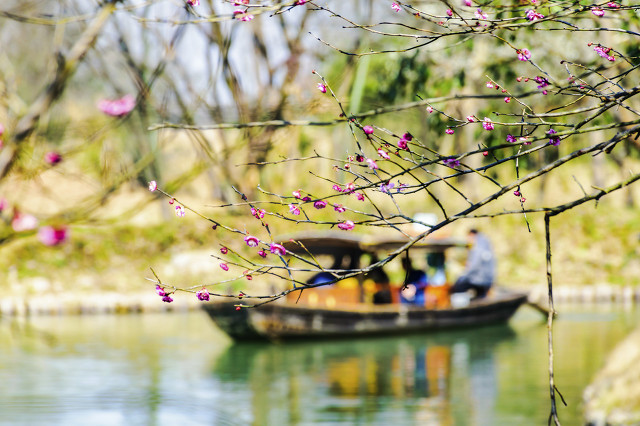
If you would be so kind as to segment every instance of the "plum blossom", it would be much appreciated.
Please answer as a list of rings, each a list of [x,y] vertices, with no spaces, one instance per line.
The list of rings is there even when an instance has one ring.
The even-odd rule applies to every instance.
[[[485,117],[483,122],[482,125],[485,130],[489,131],[494,130],[494,124],[493,124],[491,119],[487,117]]]
[[[148,190],[151,192],[153,192],[157,190],[157,182],[154,180],[153,180],[148,183]]]
[[[403,134],[402,138],[407,140],[408,141],[412,141],[413,139],[413,135],[412,135],[408,132],[407,132]]]
[[[470,6],[468,7],[472,6],[472,1],[470,0],[463,0],[463,2],[462,3],[466,6]]]
[[[470,115],[466,117],[466,120],[469,122],[475,122],[475,117],[472,115]]]
[[[450,128],[447,128],[445,131],[446,134],[450,135],[454,134],[455,130],[454,132],[454,129]]]
[[[529,145],[531,144],[531,140],[530,142],[527,137],[520,137],[519,136],[518,141],[523,143],[523,145]]]
[[[374,133],[374,128],[372,126],[368,125],[367,125],[363,127],[363,130],[366,135],[370,135]]]
[[[451,9],[447,9],[446,12],[447,16],[452,17],[453,15],[453,13]]]
[[[279,256],[284,256],[286,253],[285,247],[279,244],[275,243],[271,243],[270,248],[270,252]]]
[[[294,204],[289,204],[289,209],[291,214],[296,215],[300,215],[300,210],[298,206]]]
[[[136,98],[132,95],[128,94],[119,99],[113,100],[107,100],[105,99],[98,102],[98,108],[104,113],[110,116],[119,117],[124,116],[128,114],[135,108],[136,104]]]
[[[433,107],[429,106],[427,106],[426,110],[429,114],[433,113],[434,110]]]
[[[156,285],[155,292],[160,296],[165,296],[166,294],[164,288],[159,285]]]
[[[334,184],[332,187],[332,189],[338,192],[343,192],[343,190],[338,184]]]
[[[368,165],[369,168],[373,170],[377,170],[379,168],[377,164],[374,159],[369,158],[365,161],[367,161]]]
[[[210,295],[207,289],[203,288],[203,289],[195,293],[198,300],[203,301],[209,301],[210,299]]]
[[[546,132],[549,136],[550,134],[550,138],[548,143],[553,146],[559,146],[560,144],[560,138],[557,136],[553,136],[558,132],[553,129],[550,129],[550,130]]]
[[[224,271],[228,271],[229,270],[229,266],[225,263],[224,262],[220,263],[221,270],[222,268]]]
[[[523,49],[517,50],[518,59],[521,61],[527,61],[531,59],[531,53],[528,49],[524,48]]]
[[[254,236],[249,235],[244,238],[245,243],[250,247],[257,247],[259,244],[259,239]]]
[[[38,219],[34,216],[30,214],[21,213],[17,211],[14,214],[12,221],[12,227],[15,232],[27,231],[35,229],[38,225]]]
[[[492,89],[496,87],[494,83],[490,81],[487,81],[486,86],[487,88]]]
[[[44,245],[51,246],[55,246],[60,244],[64,242],[68,239],[69,233],[68,228],[63,226],[61,227],[44,226],[39,229],[38,234],[38,238]]]
[[[187,0],[187,4],[189,4],[191,6],[198,6],[200,4],[200,0]]]
[[[266,258],[267,254],[264,250],[260,249],[257,253],[260,257],[265,258]]]
[[[318,200],[313,203],[315,204],[313,204],[316,209],[324,209],[327,205],[327,203],[323,200]]]
[[[62,155],[55,151],[50,151],[52,152],[47,152],[44,157],[46,163],[53,166],[61,162],[62,160]]]
[[[474,14],[475,18],[479,20],[486,20],[488,19],[488,15],[485,13],[479,8],[478,8]]]
[[[510,103],[511,99],[511,97],[505,97],[504,100],[505,103]]]
[[[307,196],[306,196],[302,198],[302,201],[305,202],[309,202],[311,201],[311,197]]]
[[[616,58],[611,55],[609,55],[610,50],[612,49],[602,46],[598,45],[594,47],[594,50],[602,57],[610,61],[610,62],[614,62]]]
[[[526,17],[529,21],[534,21],[545,18],[543,17],[545,16],[541,14],[532,9],[529,9],[525,11]]]
[[[221,246],[220,252],[223,254],[227,254],[228,252],[228,248],[224,246],[222,248]]]
[[[233,13],[236,19],[240,21],[247,22],[253,20],[254,16],[253,15],[241,10],[235,10]]]
[[[173,302],[173,298],[168,294],[166,294],[162,299],[163,302],[169,303]]]
[[[598,7],[592,7],[591,10],[593,15],[600,17],[604,16],[605,15],[605,11],[602,8]]]
[[[381,148],[377,148],[379,149],[377,151],[379,156],[384,159],[389,160],[390,158],[389,154]]]
[[[345,185],[345,192],[349,192],[350,193],[354,191],[355,189],[355,184],[353,182],[349,182],[349,183]]]
[[[350,230],[354,229],[355,225],[353,221],[348,220],[344,222],[337,225],[339,229],[344,230]]]
[[[617,3],[612,1],[607,3],[607,7],[614,9],[616,9],[620,8],[620,5]]]
[[[442,161],[447,166],[451,168],[454,168],[460,165],[460,161],[458,159],[452,158],[448,158]]]
[[[508,134],[506,138],[506,141],[510,143],[515,143],[517,141],[516,139],[513,135],[509,134]]]
[[[326,93],[327,91],[327,86],[322,83],[318,83],[317,86],[318,90],[322,92],[322,93]]]
[[[364,194],[360,193],[356,193],[356,196],[359,201],[364,201],[365,199]]]
[[[544,77],[540,76],[536,76],[533,80],[539,84],[537,87],[538,89],[542,89],[550,85],[549,81]]]
[[[296,3],[296,5],[302,5],[306,4],[307,0],[297,0]]]
[[[339,204],[335,204],[333,207],[336,212],[341,213],[345,212],[347,210],[342,206],[344,205]]]
[[[404,138],[402,138],[398,140],[397,144],[398,148],[405,150],[409,149],[408,148],[408,140]]]
[[[394,2],[394,3],[391,4],[391,8],[396,12],[400,12],[401,10],[400,4],[399,6],[398,4]]]
[[[267,212],[263,209],[257,209],[252,207],[251,210],[251,215],[258,219],[263,219],[266,213]]]
[[[301,190],[295,190],[297,191],[293,191],[292,193],[295,198],[300,199],[301,197]]]
[[[182,205],[177,205],[175,208],[175,213],[177,217],[181,218],[185,216],[185,210]]]

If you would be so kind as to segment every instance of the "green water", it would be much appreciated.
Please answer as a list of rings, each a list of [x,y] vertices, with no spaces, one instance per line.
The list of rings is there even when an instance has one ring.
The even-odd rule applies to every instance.
[[[39,317],[28,320],[0,320],[0,425],[304,425],[317,424],[396,425],[545,425],[549,411],[546,327],[535,312],[523,308],[507,326],[406,337],[311,342],[291,344],[233,344],[201,313],[116,316]],[[556,382],[569,405],[559,410],[564,425],[581,424],[581,394],[613,346],[638,324],[640,312],[611,307],[604,310],[562,310],[555,326]]]

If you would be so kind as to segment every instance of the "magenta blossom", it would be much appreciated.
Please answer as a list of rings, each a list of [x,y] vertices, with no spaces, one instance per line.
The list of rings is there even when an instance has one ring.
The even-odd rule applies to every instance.
[[[44,158],[46,163],[53,166],[61,162],[62,160],[62,156],[58,152],[52,151],[46,153]]]
[[[446,12],[447,16],[452,17],[453,15],[453,13],[451,9],[447,9]]]
[[[600,17],[604,16],[605,15],[605,11],[602,8],[598,7],[592,7],[591,10],[593,14],[594,15]]]
[[[533,10],[534,9],[530,9],[525,12],[526,16],[526,18],[530,21],[535,21],[544,18],[544,15]]]
[[[609,8],[616,9],[620,8],[620,5],[618,3],[611,1],[613,2],[608,2],[607,5]]]
[[[173,302],[173,300],[169,294],[166,294],[162,299],[163,302],[169,303]]]
[[[343,192],[343,190],[339,185],[335,184],[332,187],[332,189],[338,192]]]
[[[511,99],[511,97],[505,97],[504,100],[505,103],[510,103]]]
[[[397,144],[398,148],[405,150],[408,150],[408,140],[404,138],[402,138],[398,140]]]
[[[177,217],[181,218],[185,216],[185,210],[182,205],[177,205],[175,208],[175,213]]]
[[[159,285],[156,285],[155,292],[160,296],[164,296],[166,295],[166,291],[165,293],[164,288]]]
[[[602,46],[599,45],[594,47],[594,50],[602,57],[610,61],[610,62],[614,62],[616,58],[611,55],[609,55],[610,50],[612,49]]]
[[[207,289],[203,288],[203,289],[197,292],[196,293],[196,297],[201,301],[209,301],[210,299],[210,294]]]
[[[434,110],[433,107],[429,106],[427,106],[426,110],[429,114],[433,113]]]
[[[365,161],[367,161],[368,165],[369,168],[373,170],[377,170],[379,168],[377,164],[374,159],[369,158]]]
[[[64,242],[68,239],[69,232],[67,227],[60,227],[44,226],[39,229],[38,234],[38,239],[44,244],[48,246],[55,246],[60,244]]]
[[[509,134],[508,134],[506,138],[506,141],[510,143],[515,143],[516,141],[516,139],[513,135]]]
[[[189,4],[191,6],[198,6],[200,4],[200,0],[187,0],[187,4]]]
[[[466,117],[466,120],[469,122],[475,122],[475,117],[472,115],[470,115]]]
[[[263,219],[266,213],[266,211],[262,209],[257,209],[252,207],[251,210],[251,215],[258,219]]]
[[[244,238],[245,243],[250,247],[257,247],[259,244],[259,239],[253,236],[249,235]]]
[[[254,16],[253,15],[241,10],[236,10],[233,12],[236,19],[240,21],[247,22],[253,20]]]
[[[460,161],[458,159],[452,158],[448,158],[442,161],[447,166],[451,168],[454,168],[460,165]]]
[[[528,49],[524,48],[522,49],[516,51],[516,52],[520,61],[527,61],[531,59],[531,53]]]
[[[487,117],[485,117],[483,122],[482,125],[485,130],[490,131],[494,129],[494,125],[491,120]]]
[[[316,209],[324,209],[327,205],[328,204],[324,201],[322,200],[318,200],[313,203],[315,204],[313,204]]]
[[[490,89],[492,89],[496,87],[493,82],[489,81],[486,83],[486,87]]]
[[[374,128],[372,126],[368,125],[363,127],[363,130],[366,135],[370,135],[374,133]]]
[[[488,15],[485,13],[479,8],[478,8],[474,14],[475,18],[479,20],[486,20],[488,19]]]
[[[472,6],[472,1],[470,0],[463,0],[463,4],[466,6],[470,6],[468,7]]]
[[[390,158],[389,154],[381,148],[377,148],[379,149],[377,151],[379,156],[384,159],[389,160]]]
[[[98,108],[104,113],[111,116],[118,117],[124,116],[128,114],[135,108],[136,104],[136,100],[134,96],[128,94],[119,99],[113,100],[102,100],[98,102]]]
[[[340,204],[335,204],[333,207],[336,212],[341,213],[345,212],[347,210]]]
[[[270,248],[270,252],[279,256],[284,256],[286,253],[285,247],[281,245],[276,243],[271,243]]]
[[[446,134],[451,135],[455,133],[455,130],[451,128],[447,128],[445,131]]]
[[[359,201],[364,201],[365,199],[364,195],[361,193],[356,193],[356,196]]]
[[[220,263],[221,270],[222,268],[224,271],[228,271],[229,269],[228,265],[225,263],[224,262]]]
[[[560,138],[557,136],[554,135],[558,132],[553,129],[549,129],[551,130],[547,131],[547,134],[550,135],[550,138],[548,143],[553,146],[559,146],[560,144]]]
[[[529,145],[531,144],[531,140],[530,142],[527,137],[520,137],[519,136],[518,141],[523,143],[523,145]]]
[[[401,10],[400,4],[399,6],[398,4],[394,2],[394,3],[391,4],[391,8],[396,12],[400,12]]]
[[[403,134],[402,138],[407,140],[408,141],[412,141],[413,137],[413,135],[412,135],[408,132],[407,132]]]
[[[227,254],[228,252],[228,248],[224,246],[222,248],[221,246],[220,252],[223,254]]]
[[[300,199],[301,197],[301,190],[295,190],[297,191],[293,191],[293,193],[292,193],[295,198]]]
[[[345,192],[349,192],[350,193],[354,191],[355,189],[355,184],[353,182],[349,182],[349,183],[345,185]]]
[[[321,83],[318,83],[317,86],[318,90],[322,92],[322,93],[326,93],[327,91],[327,86]]]
[[[260,249],[257,253],[260,257],[265,258],[266,258],[267,254],[264,250]]]
[[[296,215],[300,215],[300,210],[298,206],[294,204],[289,204],[289,209],[291,214]]]
[[[344,230],[350,230],[354,229],[355,225],[353,221],[348,220],[344,222],[337,225],[339,229]]]
[[[153,180],[148,183],[148,188],[150,192],[153,192],[157,190],[157,182],[154,180]]]

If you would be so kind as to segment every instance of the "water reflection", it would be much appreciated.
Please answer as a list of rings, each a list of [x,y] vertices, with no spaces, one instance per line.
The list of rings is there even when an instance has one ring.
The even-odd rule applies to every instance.
[[[246,408],[251,410],[258,424],[282,424],[290,422],[337,422],[363,418],[373,422],[398,422],[408,424],[419,421],[425,424],[462,424],[456,421],[457,410],[451,408],[454,403],[471,404],[470,409],[464,411],[465,418],[471,412],[483,421],[490,421],[495,403],[497,382],[494,356],[497,346],[515,338],[516,334],[508,325],[479,329],[474,332],[450,332],[426,336],[311,342],[278,345],[262,344],[234,344],[215,362],[213,374],[226,382],[237,383],[242,392],[247,390],[241,385],[246,384],[252,395],[251,403]],[[225,405],[239,400],[240,396],[229,392],[219,404]]]

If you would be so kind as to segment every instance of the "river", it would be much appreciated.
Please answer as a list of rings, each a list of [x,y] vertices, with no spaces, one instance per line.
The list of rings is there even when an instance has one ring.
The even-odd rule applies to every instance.
[[[522,425],[545,424],[549,412],[546,326],[537,313],[524,307],[508,325],[424,335],[286,344],[233,344],[202,312],[132,315],[34,317],[26,320],[0,318],[0,425],[308,425],[312,424],[403,425]],[[555,326],[556,382],[569,407],[560,406],[560,419],[567,425],[581,424],[581,394],[613,346],[638,324],[640,311],[610,305],[606,308],[561,309]]]

